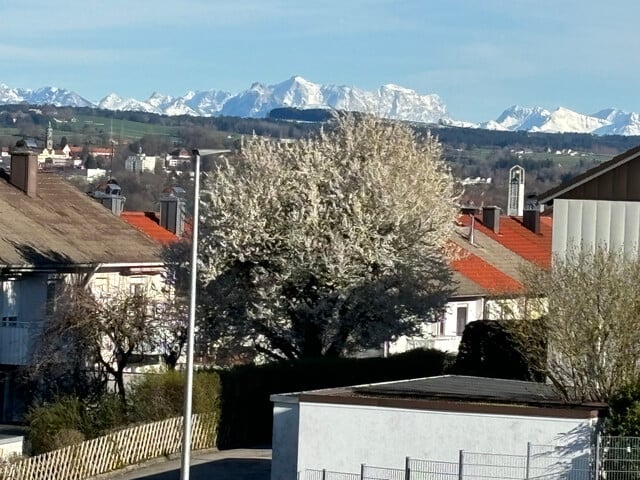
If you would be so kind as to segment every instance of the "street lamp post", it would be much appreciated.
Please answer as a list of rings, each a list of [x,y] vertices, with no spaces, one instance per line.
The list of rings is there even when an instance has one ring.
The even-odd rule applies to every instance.
[[[192,404],[194,349],[195,312],[196,306],[197,265],[198,249],[199,199],[200,165],[200,154],[198,150],[193,150],[193,154],[195,162],[193,222],[192,231],[190,292],[189,315],[187,338],[186,382],[184,396],[183,431],[183,435],[181,465],[181,480],[189,480],[190,472],[192,409]]]

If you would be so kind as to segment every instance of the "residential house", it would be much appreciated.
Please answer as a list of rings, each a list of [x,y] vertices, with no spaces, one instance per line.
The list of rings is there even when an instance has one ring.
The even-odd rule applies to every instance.
[[[178,148],[170,152],[165,155],[165,168],[174,168],[182,166],[183,163],[191,163],[192,155],[190,151],[184,148]]]
[[[145,172],[149,172],[153,173],[155,171],[156,163],[156,156],[148,156],[142,152],[142,148],[140,148],[138,153],[133,155],[128,156],[125,162],[125,170],[138,173]]]
[[[43,321],[49,316],[62,283],[79,273],[90,276],[89,286],[96,292],[137,291],[142,289],[162,296],[164,285],[161,245],[117,216],[121,209],[123,200],[117,185],[109,184],[100,195],[88,196],[54,173],[38,171],[38,153],[21,148],[12,150],[10,172],[2,170],[0,179],[0,421],[12,421],[20,415],[21,401],[16,397],[15,378],[18,367],[29,364],[35,339]]]
[[[522,267],[536,265],[542,268],[551,268],[552,219],[535,209],[525,210],[523,217],[502,216],[498,207],[466,208],[460,216],[454,233],[450,239],[450,246],[455,254],[451,264],[455,286],[455,292],[448,301],[445,315],[440,322],[424,324],[420,337],[402,337],[388,345],[389,353],[398,353],[417,347],[434,348],[451,352],[457,352],[464,328],[470,322],[483,319],[495,319],[503,317],[503,308],[521,296]]]
[[[604,246],[612,250],[620,250],[629,255],[638,255],[640,246],[640,145],[625,152],[538,196],[538,202],[553,213],[553,233],[552,250],[554,255],[563,258],[574,249],[585,249],[592,250],[597,246]]]
[[[408,457],[425,460],[433,469],[426,469],[415,478],[462,478],[464,469],[465,478],[589,478],[592,441],[608,406],[602,404],[566,403],[550,384],[463,376],[441,376],[428,378],[274,395],[271,480],[303,478],[306,470],[359,474],[363,465],[403,470]],[[378,470],[379,476],[364,476],[364,478],[406,478],[404,472]],[[480,461],[467,460],[469,464],[461,465],[461,451],[472,452]],[[532,445],[536,447],[535,455],[531,455]]]

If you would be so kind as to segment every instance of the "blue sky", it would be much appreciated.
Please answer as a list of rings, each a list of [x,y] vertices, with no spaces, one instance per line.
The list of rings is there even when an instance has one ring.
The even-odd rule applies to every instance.
[[[370,90],[391,82],[425,94],[438,93],[454,120],[479,121],[494,119],[509,105],[540,106],[550,109],[562,106],[587,114],[610,106],[640,113],[640,61],[640,37],[637,33],[640,1],[616,0],[605,2],[586,0],[327,0],[316,1],[284,0],[125,0],[91,1],[0,0],[0,82],[12,87],[35,88],[51,85],[70,89],[94,102],[112,92],[145,101],[153,91],[176,96],[191,90],[224,90],[234,93],[249,87],[255,80],[273,85],[297,74],[313,82],[351,85]]]

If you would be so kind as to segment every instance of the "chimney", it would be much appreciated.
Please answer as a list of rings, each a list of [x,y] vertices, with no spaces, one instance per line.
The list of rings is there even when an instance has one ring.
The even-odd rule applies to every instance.
[[[30,197],[36,197],[38,159],[38,154],[29,150],[24,141],[19,141],[11,152],[11,162],[10,183],[25,193]]]
[[[523,213],[523,218],[522,222],[525,227],[535,233],[540,235],[540,214],[544,206],[539,204],[536,195],[530,195],[527,199]]]
[[[175,186],[164,189],[160,197],[160,225],[180,237],[184,231],[185,203],[184,197],[186,193],[184,189],[180,187]]]
[[[499,234],[500,216],[500,207],[496,206],[490,206],[488,207],[483,207],[482,212],[482,222],[487,228],[491,229],[494,233]]]
[[[460,213],[463,214],[469,215],[470,219],[470,224],[468,236],[468,239],[471,244],[474,245],[475,237],[475,216],[478,212],[478,208],[471,206],[461,207]]]
[[[103,184],[97,187],[96,191],[89,194],[95,199],[112,212],[114,215],[119,216],[123,210],[126,199],[121,193],[121,188],[115,180],[111,179],[105,184]]]

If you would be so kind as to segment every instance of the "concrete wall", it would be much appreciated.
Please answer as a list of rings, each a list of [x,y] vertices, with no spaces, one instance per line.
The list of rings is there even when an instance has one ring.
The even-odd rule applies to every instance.
[[[594,427],[591,420],[580,418],[575,419],[431,411],[366,406],[301,403],[299,409],[297,456],[297,470],[318,469],[357,473],[361,464],[403,469],[405,456],[423,459],[457,462],[460,449],[472,452],[526,455],[527,443],[567,445],[568,458],[582,455],[589,445]],[[287,419],[286,415],[276,415],[274,419],[274,432],[289,428],[289,433],[279,433],[273,444],[273,459],[280,459],[272,465],[272,480],[291,478],[283,473],[292,471],[291,459],[295,454],[290,438],[295,428]],[[276,402],[277,410],[287,407]],[[287,440],[279,442],[280,437]]]
[[[299,414],[299,405],[296,396],[276,395],[271,398],[276,401],[274,408],[274,418],[272,440],[272,445],[278,445],[278,449],[273,449],[271,465],[272,480],[284,480],[295,479],[297,474],[298,438]]]

